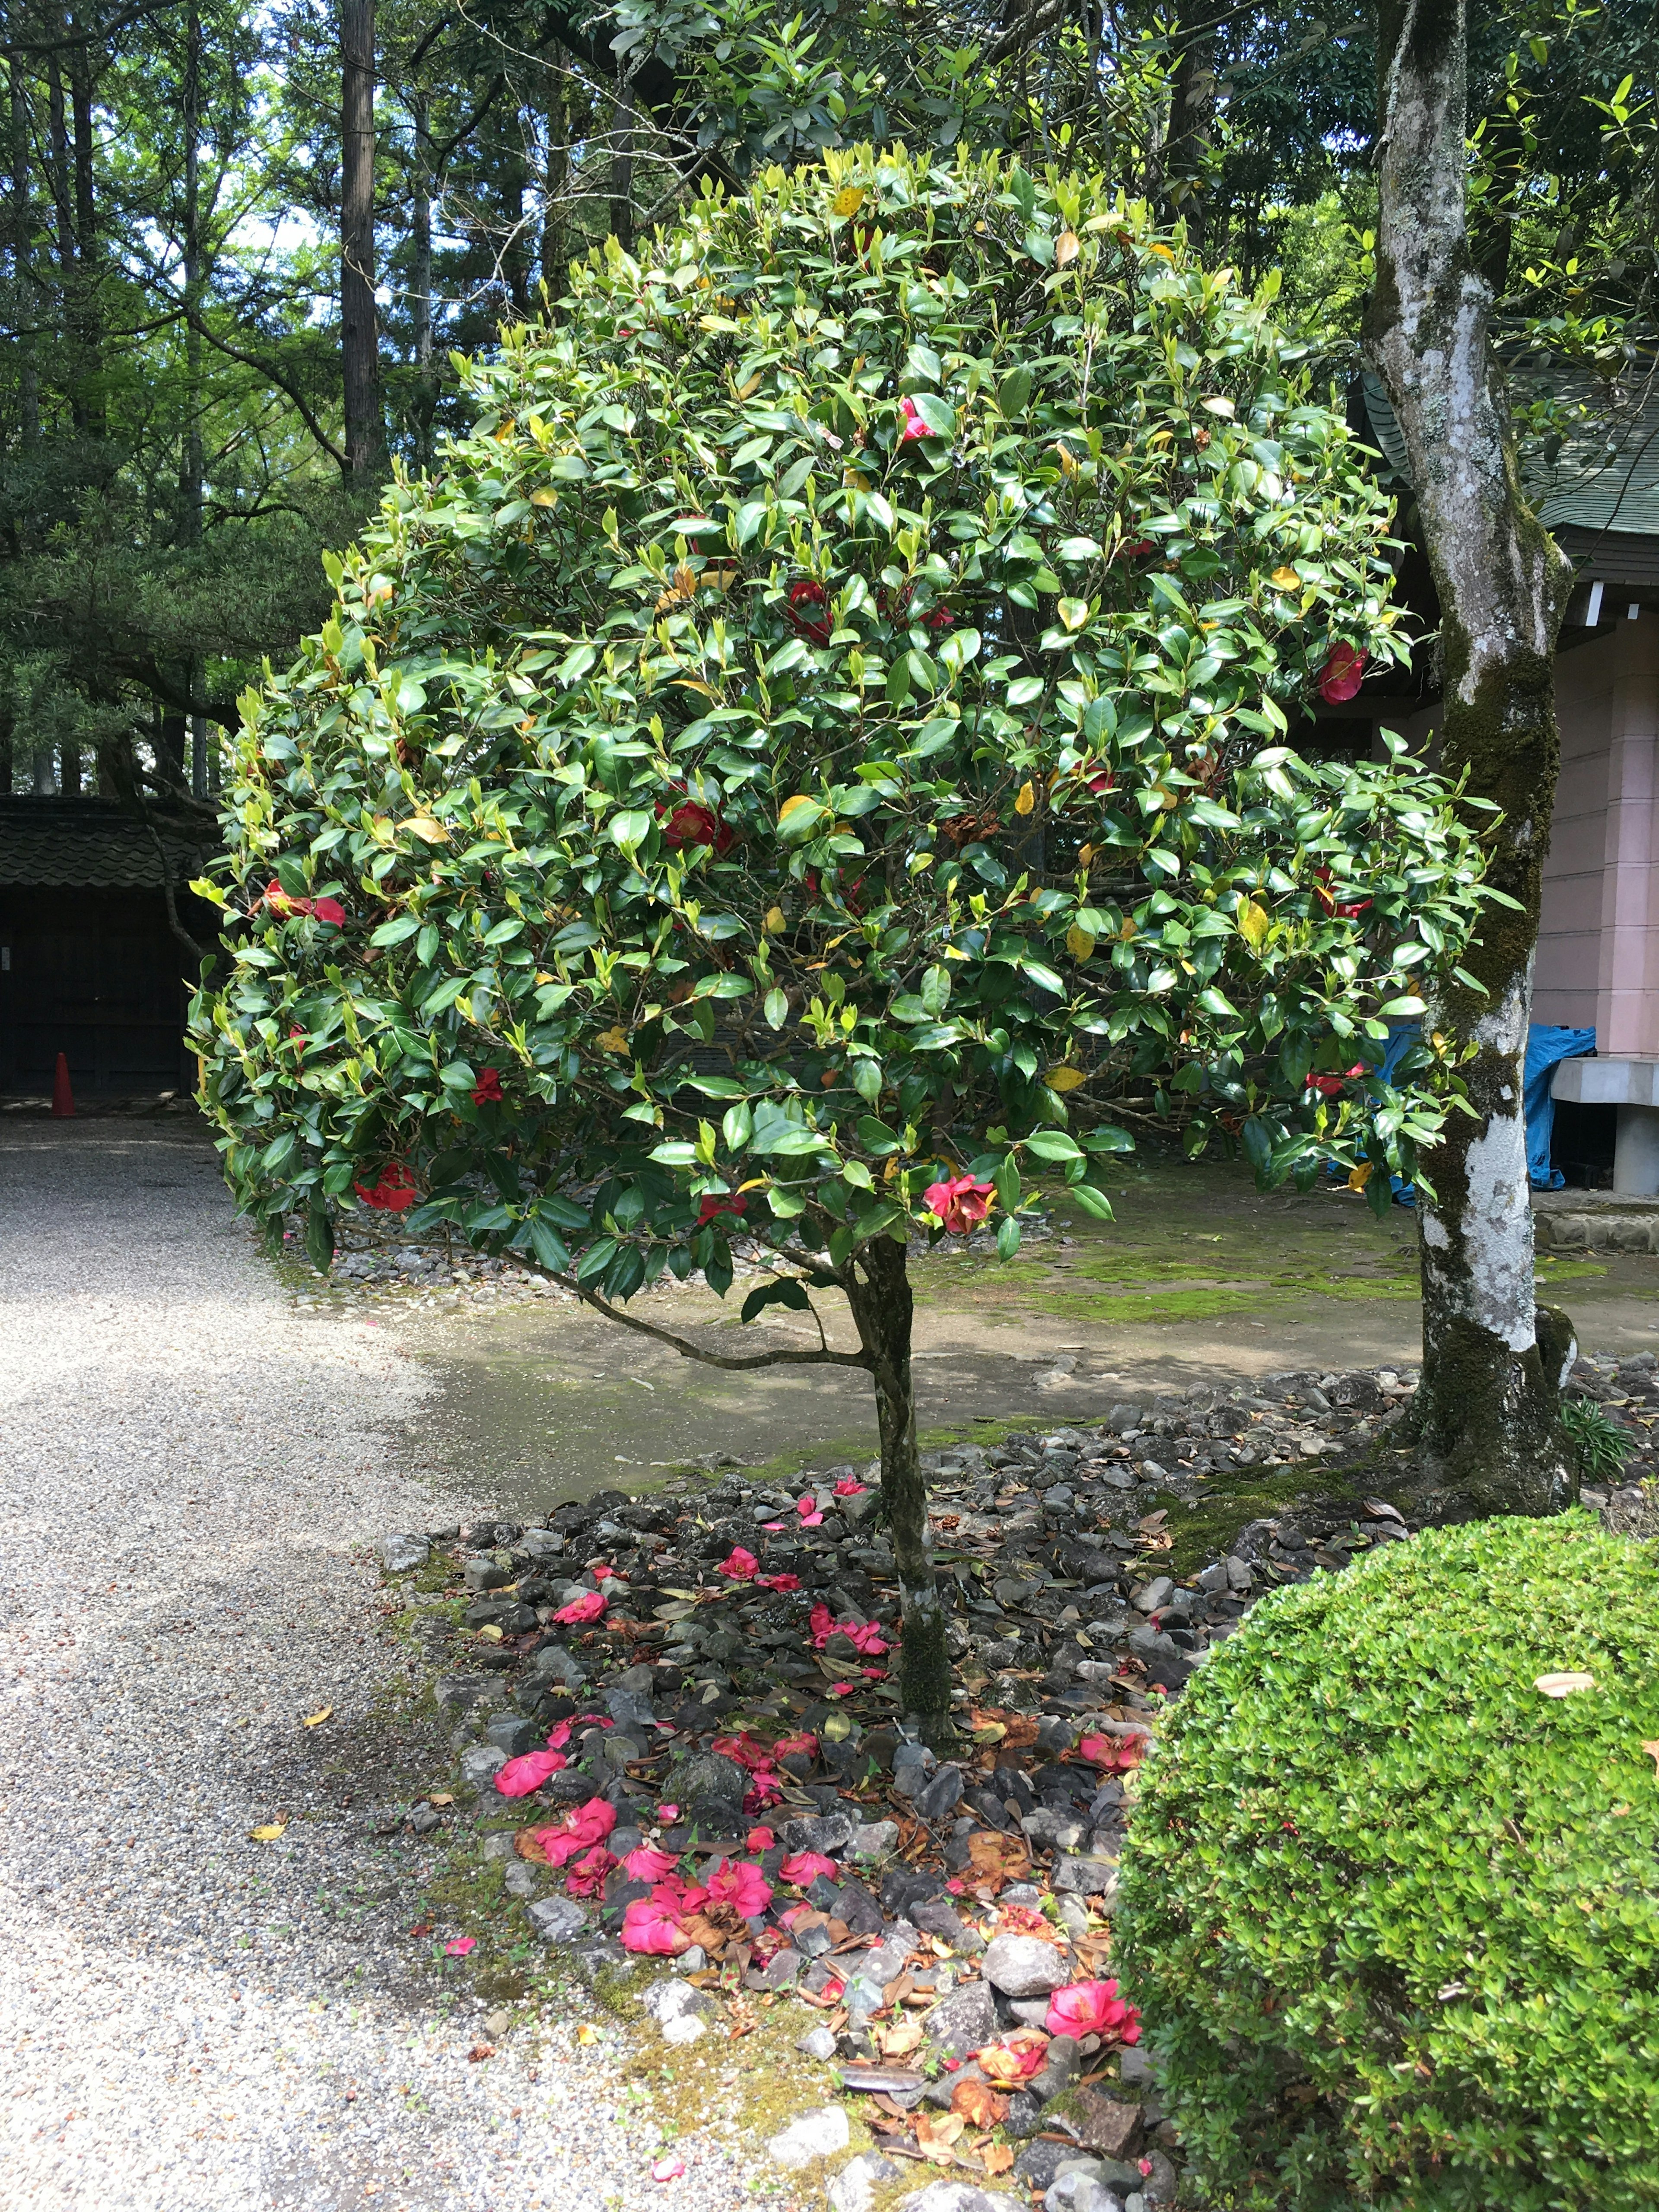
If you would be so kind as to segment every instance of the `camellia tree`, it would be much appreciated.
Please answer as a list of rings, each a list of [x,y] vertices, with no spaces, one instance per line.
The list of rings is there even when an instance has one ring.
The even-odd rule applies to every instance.
[[[818,1363],[866,1370],[876,1395],[883,1500],[902,1584],[903,1702],[926,1724],[947,1726],[951,1683],[915,1440],[907,1247],[996,1218],[999,1251],[1012,1255],[1034,1177],[1104,1218],[1095,1164],[1131,1143],[1109,1109],[1167,1115],[1192,1151],[1237,1145],[1269,1182],[1338,1164],[1386,1206],[1389,1170],[1418,1176],[1457,1083],[1431,1042],[1408,1055],[1401,1089],[1365,1079],[1386,1033],[1466,944],[1482,902],[1479,840],[1449,787],[1401,754],[1352,767],[1302,758],[1281,740],[1313,691],[1348,696],[1368,657],[1396,658],[1384,508],[1338,415],[1309,398],[1269,305],[1198,267],[1095,179],[864,151],[704,200],[643,258],[596,254],[550,326],[504,332],[499,354],[462,368],[477,414],[433,482],[397,483],[365,542],[333,568],[337,607],[295,668],[246,697],[219,899],[234,915],[232,972],[193,1017],[229,1177],[242,1206],[277,1233],[297,1218],[325,1267],[337,1211],[365,1202],[517,1255],[614,1318],[722,1368]],[[756,1271],[742,1319],[839,1292],[851,1312],[845,1340],[719,1354],[625,1304],[666,1274],[731,1287],[735,1258]]]

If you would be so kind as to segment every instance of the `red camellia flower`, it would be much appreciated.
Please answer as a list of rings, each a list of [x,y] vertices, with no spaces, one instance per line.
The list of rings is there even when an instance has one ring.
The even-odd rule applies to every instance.
[[[604,1845],[595,1845],[572,1863],[567,1881],[567,1893],[574,1898],[593,1897],[602,1890],[606,1877],[618,1863]]]
[[[937,1182],[924,1192],[924,1206],[938,1217],[947,1233],[965,1234],[985,1220],[994,1190],[994,1184],[965,1175]]]
[[[676,1956],[691,1948],[691,1938],[684,1932],[672,1906],[653,1898],[632,1901],[625,1909],[620,1939],[623,1948],[638,1955]]]
[[[734,831],[714,810],[699,800],[685,799],[673,808],[659,807],[664,842],[676,851],[690,846],[711,846],[718,855],[726,854],[734,841]]]
[[[711,1193],[703,1194],[700,1201],[696,1226],[702,1227],[722,1213],[730,1213],[740,1217],[746,1212],[747,1199],[746,1194],[725,1194]]]
[[[384,1167],[376,1183],[371,1188],[360,1182],[354,1183],[354,1189],[370,1209],[398,1212],[408,1210],[417,1201],[418,1191],[405,1166],[393,1160]]]
[[[1318,688],[1321,697],[1328,703],[1343,703],[1356,696],[1362,685],[1368,659],[1367,653],[1340,640],[1332,647],[1319,678]]]
[[[1139,1737],[1118,1738],[1095,1735],[1084,1737],[1079,1746],[1081,1755],[1108,1771],[1127,1772],[1139,1766],[1144,1754],[1144,1741]]]
[[[911,398],[906,396],[900,400],[900,412],[902,426],[900,442],[909,442],[923,439],[932,434]]]
[[[757,1867],[742,1861],[720,1860],[708,1877],[708,1895],[715,1902],[731,1905],[744,1918],[763,1913],[770,1902],[774,1891]]]
[[[827,644],[833,631],[830,611],[830,595],[826,586],[819,580],[803,578],[792,582],[787,592],[787,606],[792,622],[801,635],[819,644]]]
[[[621,1863],[630,1880],[656,1883],[672,1873],[678,1863],[671,1854],[651,1846],[642,1845],[625,1855]]]
[[[605,1841],[617,1824],[617,1808],[602,1798],[594,1798],[568,1814],[562,1821],[528,1832],[530,1840],[550,1864],[562,1868],[579,1855]]]
[[[1316,897],[1329,914],[1338,918],[1348,919],[1356,918],[1371,908],[1372,902],[1370,899],[1346,902],[1339,902],[1334,890],[1333,872],[1328,866],[1322,866],[1316,870]]]
[[[769,1826],[756,1826],[750,1831],[745,1839],[745,1849],[753,1851],[763,1852],[774,1847],[776,1840],[775,1833]]]
[[[1318,1074],[1309,1077],[1308,1088],[1328,1098],[1340,1096],[1347,1083],[1364,1079],[1370,1072],[1364,1063],[1357,1063],[1341,1075]]]
[[[797,1499],[797,1510],[802,1527],[814,1527],[821,1525],[824,1517],[823,1512],[818,1509],[815,1498],[809,1494]]]
[[[852,1477],[843,1477],[834,1485],[834,1495],[838,1498],[863,1494],[867,1486]]]
[[[1135,2008],[1119,1997],[1116,1980],[1076,1983],[1053,1993],[1044,2024],[1051,2036],[1080,2039],[1089,2035],[1112,2036],[1123,2044],[1133,2045],[1139,2039],[1139,2016]]]
[[[263,902],[275,913],[284,917],[310,918],[337,927],[343,926],[346,919],[344,908],[337,900],[329,896],[310,899],[293,896],[283,890],[279,882],[273,879],[267,885]]]
[[[605,1612],[608,1601],[603,1593],[590,1590],[559,1609],[553,1614],[556,1622],[564,1625],[579,1625],[593,1622]]]
[[[799,1578],[793,1574],[781,1573],[771,1576],[757,1576],[756,1587],[781,1593],[793,1592],[800,1588]]]
[[[502,1103],[503,1096],[501,1078],[498,1071],[493,1067],[488,1067],[482,1072],[471,1092],[472,1102],[477,1106],[488,1103]]]
[[[750,1581],[757,1577],[759,1563],[756,1557],[743,1547],[735,1545],[725,1560],[720,1562],[716,1571],[723,1577],[737,1581]]]
[[[779,1869],[780,1878],[787,1884],[804,1889],[820,1875],[834,1877],[839,1871],[836,1863],[824,1855],[802,1850],[785,1859]]]

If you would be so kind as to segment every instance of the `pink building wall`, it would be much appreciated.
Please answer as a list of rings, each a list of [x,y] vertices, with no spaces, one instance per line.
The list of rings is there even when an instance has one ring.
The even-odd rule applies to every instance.
[[[1659,1057],[1659,618],[1649,613],[1562,655],[1558,662],[1557,695],[1563,758],[1549,853],[1546,864],[1533,1012],[1535,1021],[1596,1029],[1599,1054]]]

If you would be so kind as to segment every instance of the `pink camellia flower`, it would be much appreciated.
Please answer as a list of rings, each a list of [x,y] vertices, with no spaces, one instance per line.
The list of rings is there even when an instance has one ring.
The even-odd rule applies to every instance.
[[[900,413],[902,421],[901,442],[909,442],[926,438],[931,434],[911,398],[904,397],[900,400]]]
[[[597,1895],[602,1891],[605,1879],[618,1863],[604,1845],[594,1845],[572,1863],[567,1881],[567,1893],[573,1897],[584,1898]]]
[[[678,1820],[680,1814],[680,1808],[677,1803],[665,1803],[659,1804],[658,1809],[658,1819],[662,1823],[672,1825]]]
[[[1340,640],[1333,645],[1319,678],[1318,688],[1321,697],[1328,703],[1342,703],[1352,699],[1361,688],[1369,656],[1366,652]]]
[[[1089,2035],[1109,2036],[1131,2044],[1139,2039],[1139,2013],[1119,1996],[1116,1980],[1079,1982],[1061,1989],[1052,1995],[1044,2023],[1050,2036],[1081,2039]]]
[[[524,1754],[507,1761],[495,1775],[495,1786],[499,1794],[510,1798],[526,1796],[537,1790],[554,1773],[559,1771],[568,1764],[566,1754],[561,1750],[549,1748]]]
[[[827,1686],[825,1694],[838,1698],[851,1695],[858,1686],[850,1682],[840,1682]]]
[[[834,1877],[839,1870],[835,1861],[822,1854],[801,1850],[785,1859],[779,1869],[780,1878],[787,1885],[804,1889],[821,1875]]]
[[[708,1193],[702,1195],[696,1226],[702,1227],[723,1213],[741,1217],[746,1212],[748,1200],[745,1193]]]
[[[961,1878],[953,1878],[946,1881],[945,1887],[950,1893],[959,1896],[965,1893],[966,1885]]]
[[[616,1580],[626,1584],[627,1578],[607,1562],[599,1560],[592,1563],[590,1570],[599,1581]],[[587,1716],[586,1718],[597,1718],[597,1716]]]
[[[984,2046],[970,2054],[987,2078],[1000,2087],[1013,2087],[1040,2071],[1046,2060],[1048,2038],[1033,2029],[1018,2030],[1002,2041]]]
[[[648,1845],[642,1845],[626,1854],[621,1863],[630,1880],[641,1881],[654,1884],[674,1872],[678,1862],[672,1854]]]
[[[566,1720],[558,1723],[550,1732],[546,1739],[547,1748],[551,1751],[562,1751],[568,1747],[571,1737],[571,1723]]]
[[[330,896],[311,899],[289,895],[283,890],[279,882],[274,879],[268,884],[263,902],[274,913],[283,917],[311,918],[337,927],[343,926],[346,919],[345,911],[338,901]]]
[[[1144,1755],[1145,1740],[1139,1737],[1118,1738],[1095,1735],[1082,1738],[1079,1748],[1082,1757],[1109,1771],[1129,1771],[1139,1766]]]
[[[780,1759],[793,1755],[811,1759],[816,1756],[818,1749],[818,1737],[811,1732],[802,1732],[796,1735],[779,1739],[773,1746],[774,1756]]]
[[[616,1808],[602,1798],[594,1798],[568,1814],[562,1821],[530,1832],[550,1864],[562,1868],[581,1853],[608,1838],[617,1823]]]
[[[765,1879],[758,1867],[744,1861],[722,1860],[716,1864],[708,1877],[708,1893],[715,1902],[731,1905],[745,1918],[763,1912],[773,1897],[773,1887]]]
[[[465,1957],[476,1948],[476,1939],[468,1936],[452,1939],[444,1946],[446,1956]]]
[[[590,1623],[597,1620],[605,1610],[608,1601],[604,1593],[589,1590],[555,1612],[554,1620],[559,1624],[574,1625]]]
[[[343,926],[346,919],[345,910],[339,902],[331,897],[323,896],[313,902],[311,908],[314,920],[337,927]]]
[[[472,1087],[471,1097],[474,1103],[478,1106],[487,1103],[502,1103],[503,1095],[500,1073],[495,1067],[488,1067],[482,1071],[477,1084]]]
[[[1309,1078],[1307,1089],[1328,1098],[1340,1096],[1348,1082],[1364,1079],[1371,1072],[1364,1063],[1357,1063],[1342,1075],[1316,1074]]]
[[[1315,896],[1328,913],[1338,918],[1354,919],[1370,909],[1373,902],[1369,898],[1346,902],[1338,902],[1333,872],[1329,866],[1322,865],[1316,871]]]
[[[750,1817],[767,1811],[782,1800],[782,1789],[775,1775],[770,1772],[757,1773],[743,1801],[742,1810]]]
[[[834,1495],[838,1498],[864,1494],[867,1486],[852,1477],[846,1477],[837,1481],[834,1486]]]
[[[759,1562],[754,1555],[742,1546],[734,1546],[728,1556],[718,1565],[717,1572],[726,1578],[741,1581],[753,1580],[758,1573]]]
[[[642,1955],[677,1956],[691,1948],[691,1939],[685,1934],[672,1908],[653,1899],[633,1900],[625,1909],[620,1937],[623,1949]]]
[[[750,1829],[745,1839],[745,1849],[751,1851],[763,1852],[774,1847],[776,1841],[775,1834],[771,1828],[764,1826],[758,1826]]]
[[[656,2160],[651,2169],[652,2179],[658,2182],[666,2182],[684,2177],[686,2170],[684,2160],[675,2156],[665,2156]]]
[[[936,1216],[949,1234],[965,1234],[981,1224],[987,1216],[994,1191],[994,1185],[966,1175],[935,1182],[924,1192],[924,1206]]]
[[[748,1733],[711,1739],[710,1749],[715,1753],[733,1760],[753,1774],[770,1770],[774,1763],[773,1753]]]
[[[822,1524],[823,1515],[817,1506],[815,1498],[809,1494],[797,1499],[797,1510],[802,1527],[815,1527]]]
[[[835,1631],[835,1624],[828,1605],[821,1601],[813,1606],[809,1615],[809,1625],[814,1648],[823,1650]]]
[[[770,1576],[757,1576],[757,1587],[782,1593],[793,1592],[800,1588],[799,1578],[793,1574],[781,1573]]]

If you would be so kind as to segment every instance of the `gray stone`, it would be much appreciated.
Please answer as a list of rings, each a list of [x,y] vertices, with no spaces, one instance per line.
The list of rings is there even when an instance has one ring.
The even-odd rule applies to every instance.
[[[514,1862],[517,1856],[514,1832],[508,1830],[498,1830],[489,1832],[483,1838],[480,1855],[486,1863]]]
[[[1009,2212],[1010,2200],[1006,2193],[993,2194],[964,2183],[939,2179],[899,2200],[892,2212]]]
[[[807,1963],[805,1954],[791,1947],[774,1954],[756,1978],[762,1988],[769,1991],[792,1988]]]
[[[527,1900],[538,1893],[540,1884],[536,1869],[529,1863],[516,1860],[506,1869],[503,1882],[508,1894]]]
[[[1166,1576],[1158,1576],[1152,1578],[1132,1593],[1131,1602],[1141,1613],[1149,1614],[1158,1610],[1173,1593],[1175,1585],[1171,1578]]]
[[[1080,2069],[1080,2056],[1075,2038],[1054,2037],[1048,2045],[1044,2065],[1027,2085],[1031,2093],[1044,2102],[1061,2094],[1077,2080]]]
[[[982,1981],[971,1982],[950,1994],[925,2014],[922,2021],[929,2048],[941,2057],[959,2058],[995,2039],[998,2026],[996,2008],[991,1991]]]
[[[1030,2142],[1014,2160],[1013,2177],[1030,2189],[1046,2191],[1054,2183],[1064,2168],[1100,2178],[1103,2171],[1102,2162],[1073,2144],[1045,2138]]]
[[[851,2160],[830,2185],[827,2197],[832,2212],[872,2212],[876,2185],[897,2179],[902,2170],[896,2162],[878,2152],[866,2152]]]
[[[1036,1997],[1066,1985],[1072,1978],[1071,1968],[1059,1948],[1034,1936],[998,1936],[988,1944],[980,1967],[984,1978],[1011,1997]]]
[[[572,1688],[586,1682],[586,1673],[580,1662],[563,1646],[553,1644],[544,1647],[533,1656],[530,1669],[532,1676],[546,1680],[558,1681]]]
[[[1148,1624],[1132,1629],[1127,1640],[1131,1651],[1143,1659],[1174,1659],[1182,1656],[1180,1649],[1170,1637]]]
[[[1057,1813],[1047,1807],[1041,1807],[1030,1814],[1021,1816],[1021,1826],[1028,1839],[1052,1849],[1065,1850],[1074,1850],[1089,1832],[1089,1823],[1074,1814]]]
[[[630,1728],[649,1730],[654,1723],[655,1716],[651,1698],[637,1691],[612,1687],[605,1692],[605,1702],[607,1713],[618,1728]]]
[[[516,1581],[516,1571],[511,1565],[501,1565],[492,1558],[485,1557],[468,1560],[464,1567],[463,1577],[466,1589],[477,1594],[503,1588]]]
[[[1208,1565],[1200,1571],[1196,1578],[1199,1587],[1207,1594],[1213,1595],[1227,1589],[1230,1586],[1227,1565],[1224,1561],[1218,1561]]]
[[[969,1930],[951,1904],[945,1899],[933,1899],[914,1903],[908,1909],[910,1920],[921,1931],[942,1940],[955,1948]]]
[[[829,2105],[804,2113],[767,2143],[768,2154],[775,2164],[789,2171],[798,2171],[847,2148],[851,2137],[847,2112],[839,2105]]]
[[[896,1821],[884,1820],[854,1826],[847,1847],[847,1856],[860,1862],[876,1862],[890,1856],[897,1844],[899,1831]]]
[[[963,1790],[963,1778],[961,1768],[955,1764],[948,1763],[941,1765],[923,1788],[914,1794],[911,1802],[917,1816],[931,1826],[935,1826],[953,1813],[962,1799]]]
[[[1250,1563],[1235,1555],[1231,1555],[1225,1562],[1225,1565],[1229,1588],[1237,1592],[1247,1591],[1251,1586],[1254,1579],[1254,1571]]]
[[[490,1783],[498,1769],[506,1763],[507,1754],[494,1744],[473,1745],[463,1753],[459,1764],[460,1778],[465,1785],[481,1790]]]
[[[1115,1863],[1099,1857],[1066,1856],[1056,1861],[1052,1877],[1054,1890],[1077,1896],[1097,1897],[1109,1899],[1116,1894],[1119,1869]]]
[[[1122,2212],[1121,2201],[1107,2188],[1097,2174],[1076,2166],[1062,2172],[1043,2195],[1043,2212]]]
[[[438,1677],[434,1688],[434,1701],[440,1711],[459,1714],[466,1712],[482,1700],[492,1700],[500,1695],[499,1685],[484,1678],[460,1675]]]
[[[532,1903],[528,1909],[529,1917],[543,1941],[552,1945],[563,1946],[570,1944],[588,1932],[591,1922],[586,1909],[579,1901],[565,1896],[555,1895]]]
[[[1178,2176],[1172,2162],[1163,2152],[1153,2148],[1148,2154],[1152,2171],[1141,2184],[1146,2204],[1174,2204],[1178,2191]]]
[[[746,1772],[738,1763],[716,1753],[704,1753],[689,1759],[671,1772],[670,1782],[675,1797],[694,1819],[701,1809],[720,1809],[736,1820],[750,1784]]]
[[[543,1726],[533,1720],[511,1714],[501,1714],[489,1720],[485,1731],[488,1742],[501,1751],[506,1758],[514,1759],[543,1747],[546,1732]]]
[[[809,2058],[825,2063],[834,2058],[837,2046],[836,2034],[826,2027],[819,2026],[812,2028],[797,2040],[795,2048]]]
[[[798,1817],[785,1823],[781,1838],[789,1852],[809,1852],[827,1856],[846,1846],[853,1834],[854,1824],[844,1813],[813,1817]]]
[[[401,1574],[411,1571],[425,1565],[430,1556],[430,1547],[425,1539],[411,1533],[398,1533],[386,1535],[378,1540],[376,1547],[383,1569],[389,1574]]]
[[[672,2020],[690,2014],[708,2020],[718,2014],[719,2007],[706,1992],[666,1975],[649,1985],[641,1998],[645,2010],[661,2027]]]
[[[564,1538],[555,1532],[544,1529],[529,1528],[523,1532],[519,1540],[520,1548],[523,1549],[532,1561],[543,1561],[557,1557],[564,1549]]]

